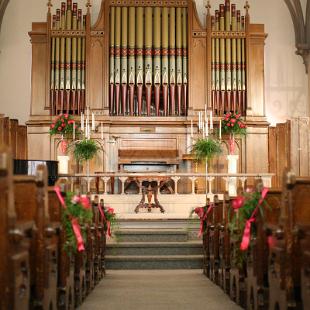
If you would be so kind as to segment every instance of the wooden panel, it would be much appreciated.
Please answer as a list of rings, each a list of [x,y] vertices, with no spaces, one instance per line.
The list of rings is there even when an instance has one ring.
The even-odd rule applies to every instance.
[[[177,149],[177,139],[122,139],[120,146],[121,149],[131,149],[148,150],[152,150],[156,149],[163,150],[163,149],[168,150],[170,149],[175,150]]]
[[[15,119],[10,119],[10,127],[9,140],[9,144],[11,148],[12,152],[13,159],[14,158],[16,158],[17,150],[17,139],[18,121]]]
[[[105,93],[104,84],[104,65],[103,61],[104,53],[104,39],[102,36],[101,38],[93,37],[91,40],[91,48],[89,52],[89,65],[87,69],[92,74],[88,74],[88,79],[87,83],[89,99],[88,103],[92,109],[98,110],[102,110],[104,107],[104,91]]]
[[[251,24],[249,29],[250,33],[249,37],[248,66],[248,75],[249,75],[247,79],[248,83],[248,111],[247,115],[260,116],[265,116],[264,91],[264,48],[265,40],[264,25],[259,25]]]
[[[190,50],[191,59],[189,67],[189,97],[190,99],[189,106],[196,110],[200,110],[204,109],[204,106],[206,102],[206,82],[207,84],[206,75],[206,68],[207,64],[206,55],[206,38],[193,38],[192,41],[192,46]]]
[[[17,143],[16,159],[27,159],[27,127],[25,126],[19,125],[21,126],[18,126]]]

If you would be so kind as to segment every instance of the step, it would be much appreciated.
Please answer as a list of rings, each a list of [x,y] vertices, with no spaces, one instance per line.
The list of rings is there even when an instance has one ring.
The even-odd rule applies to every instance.
[[[119,242],[184,242],[188,240],[188,232],[184,230],[169,229],[151,230],[146,230],[144,229],[138,230],[123,229],[115,232],[116,237]]]
[[[203,261],[203,255],[169,255],[131,256],[114,256],[106,255],[106,266],[107,270],[112,269],[161,269],[202,269]]]
[[[140,256],[145,255],[202,255],[203,253],[202,245],[202,241],[192,241],[190,242],[165,242],[167,243],[159,242],[153,242],[149,243],[141,242],[132,242],[116,243],[108,244],[106,252],[107,255],[136,255]]]

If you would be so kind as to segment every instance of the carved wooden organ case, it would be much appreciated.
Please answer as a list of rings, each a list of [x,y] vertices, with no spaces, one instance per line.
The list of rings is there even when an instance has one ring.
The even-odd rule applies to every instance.
[[[189,128],[192,119],[196,124],[198,111],[208,110],[212,111],[216,123],[226,111],[239,111],[245,116],[249,127],[249,136],[239,146],[239,152],[242,156],[241,167],[243,171],[255,170],[255,165],[249,157],[258,142],[263,144],[263,153],[268,151],[267,124],[265,120],[264,85],[264,25],[250,23],[249,8],[247,4],[241,10],[234,4],[227,0],[217,8],[206,7],[206,23],[204,27],[198,17],[195,2],[191,0],[103,0],[97,22],[91,20],[91,3],[87,0],[86,9],[81,10],[70,0],[55,9],[49,4],[46,23],[34,23],[30,34],[32,45],[32,91],[30,120],[28,124],[30,134],[39,132],[35,127],[43,127],[48,125],[54,115],[64,112],[79,115],[88,105],[96,114],[104,125],[105,137],[117,134],[121,137],[119,148],[126,137],[126,126],[130,127],[134,139],[146,139],[150,137],[158,141],[169,138],[176,139],[177,156],[179,160],[188,152],[188,143]],[[258,166],[262,172],[268,170],[268,155]],[[55,151],[49,150],[49,157],[55,157]],[[134,131],[131,127],[135,125],[138,129]],[[38,139],[33,137],[29,143]]]

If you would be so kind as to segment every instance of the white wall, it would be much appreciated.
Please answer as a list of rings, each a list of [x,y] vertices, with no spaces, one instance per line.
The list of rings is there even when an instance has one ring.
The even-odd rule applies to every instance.
[[[283,121],[288,118],[309,114],[307,99],[308,86],[304,66],[301,58],[295,55],[293,25],[287,8],[283,0],[250,0],[250,11],[251,21],[255,23],[263,23],[268,34],[266,42],[265,78],[266,88],[266,111],[269,121],[273,123]],[[28,120],[30,105],[31,58],[31,46],[28,33],[31,29],[31,23],[37,21],[46,21],[46,0],[11,0],[4,16],[0,37],[0,112],[24,122]],[[101,0],[93,0],[93,23],[98,16]],[[203,0],[196,0],[198,10],[200,17],[204,23],[204,9]],[[225,0],[211,0],[212,10]],[[234,0],[238,8],[243,9],[245,0]],[[60,0],[53,0],[54,9],[59,7]],[[78,1],[80,7],[84,6],[85,0]],[[302,0],[304,8],[307,0]]]

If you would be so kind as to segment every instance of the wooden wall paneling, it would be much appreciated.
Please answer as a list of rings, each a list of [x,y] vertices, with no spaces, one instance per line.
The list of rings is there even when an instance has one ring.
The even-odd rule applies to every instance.
[[[49,115],[49,111],[44,109],[47,106],[46,101],[47,96],[46,93],[46,81],[48,73],[47,70],[46,61],[48,53],[47,23],[32,23],[32,30],[29,34],[31,38],[32,48],[32,74],[31,81],[32,79],[31,96],[31,115]]]
[[[194,2],[189,0],[188,17],[188,34],[189,38],[188,55],[189,84],[189,115],[191,115],[192,111],[199,110],[203,110],[206,102],[207,94],[207,82],[206,75],[207,63],[207,59],[206,48],[207,50],[206,37],[207,37],[206,28],[202,26],[199,19],[196,6]]]
[[[19,125],[17,131],[17,144],[16,159],[27,159],[27,126]]]
[[[2,127],[3,131],[3,140],[2,138],[3,144],[4,144],[8,146],[9,146],[9,142],[10,140],[9,136],[10,132],[9,133],[10,129],[10,121],[8,117],[4,117],[3,119],[3,123]]]
[[[299,148],[299,130],[298,121],[295,120],[297,119],[293,119],[292,121],[291,119],[291,148],[290,152],[291,156],[291,166],[292,170],[296,175],[300,175],[299,156],[300,151],[298,150]]]
[[[13,159],[14,158],[16,158],[17,150],[17,136],[18,124],[18,120],[14,119],[10,119],[10,127],[9,140],[9,144],[11,148],[12,152]]]
[[[247,88],[247,116],[265,116],[264,91],[264,47],[266,35],[264,29],[264,25],[260,24],[250,24],[249,27],[248,46],[247,44],[248,49],[247,78],[248,83]]]
[[[0,145],[3,145],[4,143],[4,118],[1,114],[0,119]]]
[[[298,129],[299,145],[297,150],[299,153],[299,162],[300,170],[299,172],[300,176],[308,176],[310,170],[309,165],[310,167],[309,158],[309,126],[306,119],[301,118],[299,119],[298,120]]]
[[[276,128],[274,127],[269,127],[268,140],[268,150],[269,168],[269,172],[272,173],[276,174],[277,169],[277,141]],[[272,187],[277,188],[278,188],[279,183],[278,180],[278,176],[276,175],[276,176],[272,178]]]

